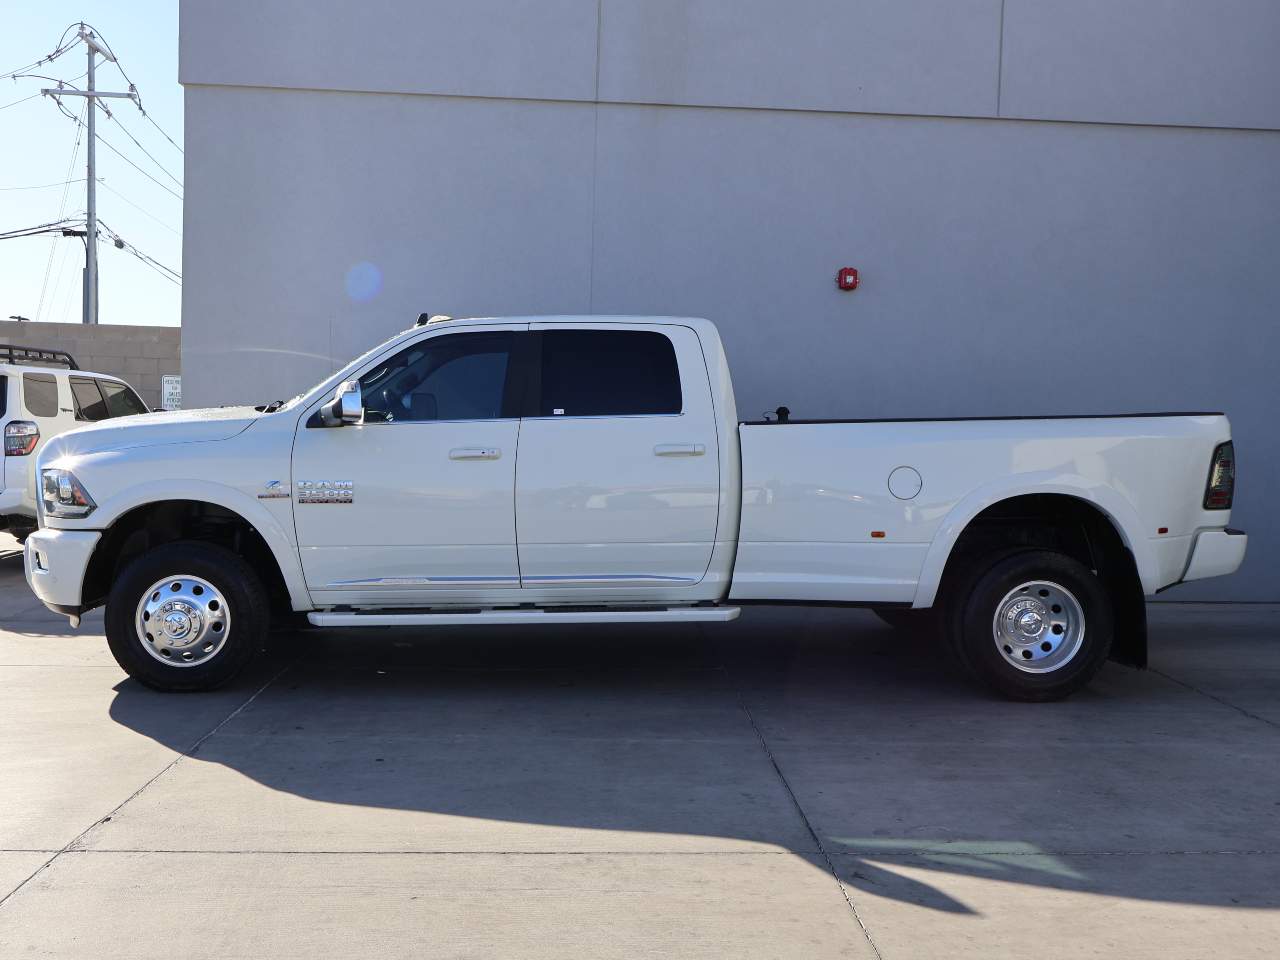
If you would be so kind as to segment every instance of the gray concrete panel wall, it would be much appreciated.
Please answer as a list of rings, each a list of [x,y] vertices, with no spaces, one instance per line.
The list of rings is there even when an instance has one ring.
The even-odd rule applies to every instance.
[[[1280,129],[1280,4],[1273,0],[1125,0],[1070,0],[1005,0],[1001,110],[1003,116],[1110,122]]]
[[[219,3],[183,1],[180,78],[187,84],[266,86],[283,88],[720,106],[1280,129],[1280,6],[1272,0],[1078,0],[1069,4],[1052,0],[869,0],[671,0],[473,0],[467,4],[376,0],[354,4],[332,0],[225,0]]]
[[[856,4],[811,0],[604,0],[601,13],[600,100],[613,101],[969,116],[995,115],[1002,0],[865,0]]]
[[[158,408],[160,401],[162,375],[180,375],[181,329],[176,327],[0,321],[0,345],[14,344],[66,351],[72,355],[81,369],[112,375],[128,382],[150,408]]]
[[[550,99],[592,99],[595,84],[596,0],[470,0],[446,3],[409,0],[266,0],[187,0],[181,7],[180,78],[183,83],[223,84],[360,91],[384,91]]]
[[[383,338],[412,324],[420,312],[533,313],[587,309],[590,278],[591,190],[595,114],[589,105],[351,94],[299,94],[272,90],[187,87],[187,157],[198,157],[203,173],[188,177],[184,256],[200,266],[184,278],[184,309],[200,319],[187,326],[184,343],[184,388],[192,403],[261,402],[291,396]]]
[[[262,42],[256,5],[184,6],[183,76],[188,83],[184,383],[189,404],[271,400],[293,394],[425,311],[464,314],[590,312],[699,314],[716,320],[725,336],[744,418],[786,402],[801,417],[877,417],[1221,409],[1232,415],[1242,476],[1233,523],[1251,530],[1250,559],[1240,576],[1178,590],[1176,598],[1280,599],[1280,517],[1268,497],[1280,480],[1274,377],[1280,290],[1274,283],[1280,239],[1280,132],[1218,128],[1276,126],[1280,65],[1246,52],[1272,25],[1271,7],[1233,0],[1219,23],[1195,13],[1201,57],[1221,56],[1213,71],[1188,54],[1190,41],[1158,26],[1182,1],[1128,3],[1108,21],[1131,46],[1091,40],[1090,27],[1061,25],[1047,5],[1006,0],[1002,25],[997,4],[957,3],[965,17],[909,3],[789,4],[790,19],[759,3],[602,1],[565,28],[538,21],[524,38],[532,49],[560,50],[577,78],[546,99],[547,76],[515,59],[463,96],[424,95],[443,82],[425,66],[411,85],[359,31],[343,65],[303,56],[274,19]],[[379,11],[436,11],[397,20],[406,45],[427,22],[449,36],[444,7],[377,0]],[[335,35],[321,8],[285,5],[323,50]],[[833,273],[845,264],[862,270],[862,289],[837,292]],[[240,64],[227,46],[240,31],[262,64]],[[998,110],[1077,122],[996,119]],[[322,92],[384,86],[386,94]],[[192,6],[207,41],[190,32]]]

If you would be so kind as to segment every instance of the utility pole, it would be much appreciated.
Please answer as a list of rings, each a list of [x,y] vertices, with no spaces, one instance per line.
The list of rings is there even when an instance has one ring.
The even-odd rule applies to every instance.
[[[103,46],[89,29],[81,22],[79,35],[87,47],[87,89],[83,91],[64,89],[42,89],[41,94],[57,96],[80,96],[88,99],[87,138],[87,226],[85,238],[86,259],[83,277],[82,324],[94,324],[98,323],[98,294],[96,184],[96,120],[97,100],[101,98],[136,99],[136,92],[132,88],[126,93],[97,91],[95,83],[95,57],[100,56],[112,63],[116,60],[107,47]]]
[[[95,65],[97,45],[90,41],[90,35],[82,24],[80,32],[86,43],[87,55],[87,90],[88,94],[87,141],[87,192],[86,261],[83,279],[83,294],[82,323],[97,325],[98,319],[97,246],[96,181],[96,136]]]

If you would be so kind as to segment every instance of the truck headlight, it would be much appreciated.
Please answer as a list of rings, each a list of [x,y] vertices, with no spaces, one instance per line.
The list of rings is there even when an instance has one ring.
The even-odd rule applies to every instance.
[[[87,517],[96,508],[96,504],[76,477],[68,470],[56,468],[44,468],[42,472],[42,501],[45,514],[50,517],[76,519]]]

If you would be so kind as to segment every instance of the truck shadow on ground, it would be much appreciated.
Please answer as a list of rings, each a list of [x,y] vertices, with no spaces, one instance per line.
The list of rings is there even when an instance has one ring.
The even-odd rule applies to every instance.
[[[975,879],[1144,900],[1261,908],[1280,907],[1278,730],[1156,675],[1110,665],[1089,690],[1062,704],[1028,705],[992,700],[949,673],[929,639],[895,633],[862,611],[756,609],[727,627],[600,627],[394,631],[306,631],[287,636],[234,690],[238,704],[282,668],[284,672],[154,786],[155,803],[180,805],[193,829],[178,842],[195,850],[252,842],[212,797],[237,798],[259,818],[276,818],[268,834],[281,849],[392,849],[408,851],[793,851],[822,871],[834,867],[854,898],[869,894],[948,912],[973,912],[962,891]],[[125,680],[109,709],[114,721],[182,752],[193,746],[181,720],[193,697],[157,694]]]

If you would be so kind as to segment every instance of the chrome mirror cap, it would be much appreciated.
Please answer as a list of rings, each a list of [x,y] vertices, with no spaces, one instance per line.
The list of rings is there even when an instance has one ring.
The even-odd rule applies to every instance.
[[[320,409],[322,423],[326,426],[339,426],[363,423],[364,413],[361,385],[358,380],[350,380],[342,383],[336,390],[332,401]]]

